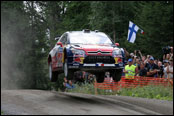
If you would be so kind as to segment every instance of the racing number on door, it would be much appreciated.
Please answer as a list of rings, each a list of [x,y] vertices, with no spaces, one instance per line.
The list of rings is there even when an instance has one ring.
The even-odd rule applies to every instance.
[[[58,52],[57,57],[58,57],[58,61],[57,64],[58,62],[58,67],[62,67],[63,65],[62,60],[63,52],[63,48],[61,47],[58,48]]]

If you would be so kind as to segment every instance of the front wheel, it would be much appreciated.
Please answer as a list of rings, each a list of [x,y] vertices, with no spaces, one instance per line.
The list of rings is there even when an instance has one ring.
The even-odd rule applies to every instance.
[[[72,80],[74,75],[74,72],[68,68],[68,64],[67,59],[65,59],[64,66],[63,65],[64,70],[64,74],[65,76],[68,80]]]
[[[111,76],[112,76],[114,81],[117,82],[121,80],[122,73],[122,69],[116,69],[111,71],[110,72]]]

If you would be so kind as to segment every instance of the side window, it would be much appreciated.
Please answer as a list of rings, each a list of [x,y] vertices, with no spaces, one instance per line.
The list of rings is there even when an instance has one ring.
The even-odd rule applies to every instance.
[[[70,44],[68,33],[66,39],[66,44]]]
[[[62,42],[63,45],[65,45],[67,41],[67,34],[65,34],[61,37],[60,42]]]

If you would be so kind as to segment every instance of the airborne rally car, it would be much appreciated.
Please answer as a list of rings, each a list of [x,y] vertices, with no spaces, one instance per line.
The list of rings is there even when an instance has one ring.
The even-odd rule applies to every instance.
[[[68,79],[72,79],[75,71],[84,71],[89,72],[96,75],[96,78],[97,82],[101,83],[105,80],[104,79],[105,72],[110,72],[111,76],[112,78],[113,76],[114,81],[117,82],[121,79],[122,70],[124,67],[124,54],[121,50],[121,49],[117,47],[117,44],[114,44],[112,41],[105,33],[97,31],[84,30],[82,31],[73,31],[65,32],[60,38],[57,42],[54,48],[50,51],[48,56],[49,72],[50,80],[53,82],[57,81],[58,75],[63,72]]]

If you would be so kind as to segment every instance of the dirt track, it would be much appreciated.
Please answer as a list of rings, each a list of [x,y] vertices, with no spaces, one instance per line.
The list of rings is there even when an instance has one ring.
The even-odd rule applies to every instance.
[[[131,115],[152,114],[150,115],[159,114],[173,114],[173,101],[152,100],[140,98],[135,98],[123,96],[100,96],[90,95],[75,93],[66,93],[50,91],[34,90],[2,90],[1,93],[1,111],[5,112],[4,113],[4,114],[25,115],[30,115],[34,114],[39,115],[41,114],[46,115],[50,115],[54,114],[59,115],[80,115],[78,114],[85,115],[93,115],[97,114],[106,115]]]

